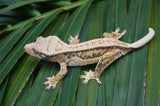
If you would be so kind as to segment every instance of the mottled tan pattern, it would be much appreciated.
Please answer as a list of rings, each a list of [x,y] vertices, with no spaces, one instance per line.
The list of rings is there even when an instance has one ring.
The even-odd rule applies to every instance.
[[[147,36],[136,42],[131,44],[125,43],[121,41],[117,40],[122,37],[126,32],[125,30],[121,33],[119,33],[120,29],[119,28],[114,32],[109,33],[105,32],[103,35],[105,38],[96,39],[84,42],[83,43],[79,43],[78,34],[74,37],[70,37],[69,40],[70,44],[69,45],[60,40],[58,37],[54,36],[50,36],[46,38],[41,37],[37,38],[36,42],[28,44],[25,47],[26,52],[33,56],[35,56],[39,58],[44,59],[48,61],[57,62],[60,64],[60,70],[55,77],[54,75],[51,77],[47,77],[47,81],[43,84],[47,85],[46,84],[48,85],[46,89],[55,88],[57,83],[59,82],[59,80],[63,79],[67,72],[67,66],[83,66],[85,65],[97,63],[97,65],[94,72],[90,70],[89,72],[85,71],[85,75],[81,75],[80,78],[86,79],[82,82],[85,84],[91,79],[95,79],[99,84],[103,84],[102,83],[99,79],[99,77],[105,68],[108,66],[117,59],[131,51],[135,48],[141,47],[141,46],[145,44],[150,40],[151,40],[154,35],[154,32],[151,28],[149,34],[147,34]]]

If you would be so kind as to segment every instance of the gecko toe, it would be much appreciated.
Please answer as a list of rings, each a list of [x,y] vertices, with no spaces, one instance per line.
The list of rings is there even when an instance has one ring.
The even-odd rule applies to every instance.
[[[80,75],[80,78],[85,78],[85,75]]]
[[[48,85],[45,89],[46,90],[48,90],[52,87]]]
[[[88,83],[88,80],[86,79],[81,83],[86,84]]]
[[[46,81],[42,84],[45,85],[49,84],[49,81]]]
[[[96,81],[99,83],[97,84],[102,84],[102,83],[97,76]]]

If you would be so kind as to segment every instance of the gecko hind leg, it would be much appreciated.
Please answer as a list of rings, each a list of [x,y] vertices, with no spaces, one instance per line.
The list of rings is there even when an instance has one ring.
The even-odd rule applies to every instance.
[[[81,75],[80,78],[85,78],[85,80],[81,83],[85,84],[91,79],[95,79],[99,84],[103,84],[102,83],[99,79],[99,77],[105,68],[110,65],[113,61],[117,59],[123,55],[122,51],[118,49],[118,50],[113,51],[115,52],[109,52],[100,57],[100,58],[95,69],[95,72],[90,71],[88,72],[83,72],[87,75]]]
[[[106,32],[102,35],[106,38],[110,38],[119,39],[124,35],[125,35],[126,31],[125,29],[122,33],[119,33],[120,29],[118,27],[114,32],[108,33]]]
[[[84,73],[87,75],[81,75],[80,78],[85,78],[85,80],[81,83],[85,84],[91,79],[95,79],[99,84],[103,84],[102,83],[99,79],[99,72],[96,70],[101,70],[105,69],[102,67],[103,61],[104,59],[112,55],[112,52],[109,52],[105,54],[101,57],[100,58],[98,62],[96,67],[95,72],[92,72],[91,70],[88,72],[84,71]]]
[[[78,33],[75,37],[72,37],[70,34],[70,38],[68,40],[70,44],[78,44],[80,40],[78,39],[79,35]]]
[[[52,86],[53,90],[56,86],[56,84],[60,81],[58,80],[64,79],[62,78],[66,75],[67,71],[67,65],[64,63],[60,63],[60,70],[55,77],[54,75],[51,77],[49,77],[45,78],[49,81],[44,82],[43,85],[48,85],[46,88],[46,90],[50,89]]]

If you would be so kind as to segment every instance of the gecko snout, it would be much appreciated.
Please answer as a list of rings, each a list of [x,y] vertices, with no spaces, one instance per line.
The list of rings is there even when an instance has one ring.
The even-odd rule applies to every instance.
[[[31,45],[30,44],[26,44],[24,47],[25,51],[29,54],[33,55],[33,53],[34,53]]]

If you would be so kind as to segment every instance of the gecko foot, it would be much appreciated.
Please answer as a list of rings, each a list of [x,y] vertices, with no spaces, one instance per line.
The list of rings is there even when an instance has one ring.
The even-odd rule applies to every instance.
[[[126,33],[126,30],[125,30],[121,33],[119,33],[120,29],[119,27],[113,32],[112,33],[113,35],[117,35],[122,36]]]
[[[54,75],[51,77],[49,77],[45,78],[49,81],[44,82],[43,85],[48,85],[46,88],[46,90],[48,90],[52,87],[53,90],[55,88],[57,83],[58,83],[58,79],[57,81],[56,78],[55,79]]]
[[[118,39],[122,37],[126,32],[126,30],[125,30],[121,33],[119,33],[120,29],[119,26],[114,32],[108,33],[106,32],[102,35],[106,38],[113,38]]]
[[[71,37],[67,40],[71,43],[69,44],[78,44],[80,40],[78,39],[79,35],[78,33],[75,37],[69,36]]]
[[[95,79],[99,84],[103,84],[102,83],[96,75],[95,72],[94,72],[90,70],[89,71],[89,72],[84,71],[84,73],[87,75],[81,75],[80,78],[85,78],[85,80],[81,83],[86,84],[87,84],[87,82],[91,79]]]

